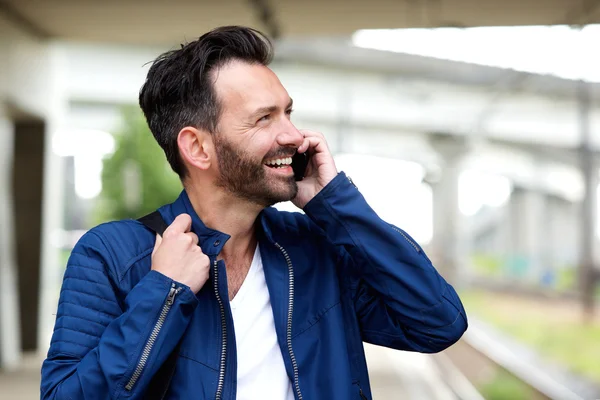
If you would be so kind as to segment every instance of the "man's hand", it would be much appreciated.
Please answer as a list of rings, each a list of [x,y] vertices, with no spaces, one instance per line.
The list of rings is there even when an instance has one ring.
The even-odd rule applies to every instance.
[[[154,249],[152,255],[152,269],[178,282],[188,286],[194,293],[198,293],[208,279],[209,275],[210,261],[198,245],[199,240],[196,234],[190,231],[192,222],[191,217],[187,214],[180,214],[165,231],[162,238],[158,234],[157,236]]]
[[[302,209],[305,205],[331,181],[335,178],[338,172],[333,159],[323,135],[318,132],[307,130],[300,131],[305,137],[303,144],[297,149],[300,154],[308,151],[309,157],[309,163],[307,167],[304,179],[298,182],[298,193],[292,201],[296,206]]]

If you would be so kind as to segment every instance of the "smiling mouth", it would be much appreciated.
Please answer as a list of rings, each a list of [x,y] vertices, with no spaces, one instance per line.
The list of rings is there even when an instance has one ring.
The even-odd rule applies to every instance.
[[[290,167],[292,163],[292,157],[283,157],[285,158],[281,158],[270,160],[263,164],[267,166],[274,169],[282,169],[288,167]]]

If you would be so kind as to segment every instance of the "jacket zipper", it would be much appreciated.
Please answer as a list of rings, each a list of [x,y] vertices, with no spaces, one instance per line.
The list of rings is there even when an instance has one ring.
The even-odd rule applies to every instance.
[[[359,385],[359,393],[362,400],[368,400],[367,396],[366,396],[362,390],[362,387],[361,389]]]
[[[411,244],[415,249],[419,254],[421,251],[417,245],[412,241],[411,241],[405,233],[401,230],[393,226],[392,227],[393,229],[401,234],[407,242]]]
[[[133,374],[125,387],[126,390],[131,391],[141,374],[147,362],[152,349],[157,338],[160,332],[173,303],[176,295],[180,292],[181,288],[176,288],[173,282],[166,301],[163,306],[158,320],[154,326],[150,336],[144,347],[141,357]]]
[[[285,249],[277,243],[274,243],[277,248],[281,251],[288,265],[289,285],[289,295],[288,308],[287,325],[286,338],[289,355],[291,359],[294,377],[293,382],[294,387],[298,400],[302,400],[303,399],[299,385],[299,374],[297,362],[292,347],[292,321],[294,302],[294,279],[293,266],[290,257]]]
[[[218,285],[218,263],[216,258],[213,263],[214,273],[214,278],[213,282],[216,299],[217,299],[219,306],[221,320],[222,338],[222,343],[220,360],[219,369],[219,375],[216,395],[214,400],[221,400],[223,390],[225,374],[226,355],[227,339],[226,323],[225,310],[221,296],[219,292]]]

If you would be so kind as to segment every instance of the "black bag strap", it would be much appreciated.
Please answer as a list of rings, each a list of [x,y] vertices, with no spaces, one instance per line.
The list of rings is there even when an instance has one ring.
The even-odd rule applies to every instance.
[[[162,236],[168,225],[164,220],[161,214],[157,211],[155,211],[138,219],[138,221],[145,225],[148,228],[161,236]]]
[[[146,394],[144,398],[147,400],[163,400],[167,392],[174,374],[179,351],[180,343],[178,343],[175,348],[164,363],[161,366],[154,376],[146,389]],[[168,225],[157,210],[153,212],[138,219],[138,221],[145,225],[150,230],[162,236]]]

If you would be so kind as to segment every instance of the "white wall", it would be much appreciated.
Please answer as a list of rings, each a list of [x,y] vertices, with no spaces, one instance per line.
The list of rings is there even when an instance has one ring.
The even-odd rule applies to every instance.
[[[150,66],[150,62],[162,52],[169,49],[146,47],[133,47],[101,45],[93,46],[72,42],[62,44],[66,57],[66,67],[69,78],[66,84],[66,92],[71,101],[91,101],[109,103],[137,103],[137,96]]]
[[[46,117],[48,110],[48,104],[52,97],[50,90],[51,82],[51,74],[48,67],[49,50],[47,44],[29,35],[7,20],[0,13],[0,72],[0,97],[4,102],[8,101],[23,111],[41,117]]]
[[[20,333],[18,300],[15,257],[14,236],[14,228],[11,184],[11,171],[14,135],[12,122],[8,118],[0,103],[0,368],[15,368],[20,358]]]
[[[42,214],[42,238],[41,259],[42,277],[41,315],[42,319],[53,323],[55,306],[48,307],[49,303],[56,300],[56,296],[44,296],[46,271],[57,262],[57,251],[51,243],[53,233],[62,223],[62,184],[63,179],[60,159],[52,153],[52,138],[55,132],[60,129],[67,103],[62,93],[63,84],[59,78],[64,68],[61,64],[63,58],[60,48],[50,42],[41,40],[32,36],[0,14],[0,163],[2,167],[0,179],[0,224],[3,233],[0,237],[0,267],[3,289],[0,296],[3,296],[0,307],[0,344],[2,348],[0,355],[0,367],[11,368],[18,362],[20,345],[18,341],[19,330],[16,276],[16,267],[14,259],[14,249],[9,238],[13,236],[12,219],[10,175],[12,159],[12,120],[16,117],[29,117],[44,120],[46,128],[46,135],[44,161],[44,180]],[[47,345],[47,337],[40,339],[42,352]]]

